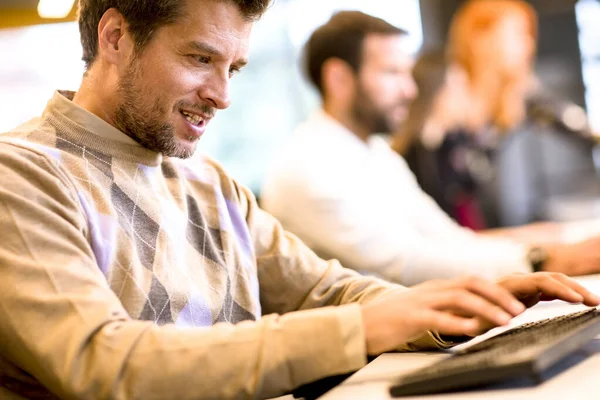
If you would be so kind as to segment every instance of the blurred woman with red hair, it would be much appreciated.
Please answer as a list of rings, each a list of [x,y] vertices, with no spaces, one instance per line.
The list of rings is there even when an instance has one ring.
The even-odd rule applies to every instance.
[[[467,89],[470,93],[471,103],[464,124],[473,131],[483,129],[489,123],[503,131],[512,129],[522,121],[525,115],[525,96],[532,83],[532,69],[535,55],[537,38],[537,17],[534,10],[525,1],[507,0],[476,0],[467,2],[458,12],[452,22],[449,34],[448,57],[449,63],[463,70],[466,75]]]
[[[392,146],[407,159],[420,179],[423,188],[433,196],[443,209],[463,225],[476,229],[481,229],[494,224],[494,212],[484,212],[483,207],[490,202],[482,201],[481,182],[489,180],[493,172],[493,149],[500,135],[517,127],[525,117],[526,97],[535,85],[533,70],[537,38],[537,17],[535,11],[526,2],[518,0],[469,0],[459,9],[451,22],[447,49],[443,58],[425,54],[416,63],[413,75],[421,93],[411,107],[407,121],[400,132],[393,138]],[[426,170],[420,171],[424,164]]]

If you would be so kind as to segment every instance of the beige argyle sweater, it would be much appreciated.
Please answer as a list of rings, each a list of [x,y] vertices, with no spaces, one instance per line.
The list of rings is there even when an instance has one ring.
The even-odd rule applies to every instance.
[[[56,93],[42,116],[0,137],[0,398],[131,399],[187,399],[269,397],[279,395],[309,381],[358,369],[365,364],[365,341],[359,304],[394,287],[379,280],[362,277],[332,261],[321,260],[257,206],[251,192],[236,183],[214,162],[207,158],[185,161],[167,158],[148,150],[67,99],[73,93]],[[432,336],[426,335],[416,346],[440,345]]]

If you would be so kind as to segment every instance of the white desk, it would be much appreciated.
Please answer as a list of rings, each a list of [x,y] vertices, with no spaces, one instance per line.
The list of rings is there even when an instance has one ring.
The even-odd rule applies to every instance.
[[[600,399],[600,336],[550,370],[541,384],[537,385],[530,381],[518,382],[514,381],[480,390],[418,397],[419,399],[451,400],[488,399],[512,399],[543,400],[566,399]],[[391,399],[387,389],[395,377],[427,365],[447,356],[442,353],[389,353],[380,356],[368,365],[351,376],[341,384],[319,398],[324,400],[383,399]],[[556,301],[547,303],[541,303],[517,317],[511,322],[510,327],[527,322],[576,311],[586,307],[573,305]],[[596,275],[578,280],[595,293],[600,295],[600,275]],[[481,340],[506,328],[496,329],[474,340]],[[417,397],[404,397],[400,399],[413,399]]]

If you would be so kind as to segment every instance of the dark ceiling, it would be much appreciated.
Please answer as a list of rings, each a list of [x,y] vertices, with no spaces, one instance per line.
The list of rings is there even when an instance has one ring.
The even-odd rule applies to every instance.
[[[0,0],[0,8],[7,9],[17,9],[24,8],[26,9],[37,8],[38,0]]]

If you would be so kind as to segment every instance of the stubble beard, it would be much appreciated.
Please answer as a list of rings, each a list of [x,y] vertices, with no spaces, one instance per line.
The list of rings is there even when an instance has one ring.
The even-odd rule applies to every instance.
[[[178,143],[173,125],[166,120],[169,114],[166,107],[160,103],[158,98],[148,106],[144,104],[142,99],[151,97],[140,85],[140,71],[139,66],[134,58],[130,63],[118,84],[117,94],[121,101],[115,113],[115,123],[119,129],[144,147],[165,156],[185,159],[191,157],[195,151],[195,147],[187,147]]]
[[[357,89],[356,96],[353,102],[352,109],[352,115],[355,120],[366,126],[369,130],[370,134],[380,133],[387,134],[393,132],[394,128],[390,120],[385,113],[374,105],[375,104],[363,88],[359,86]]]

